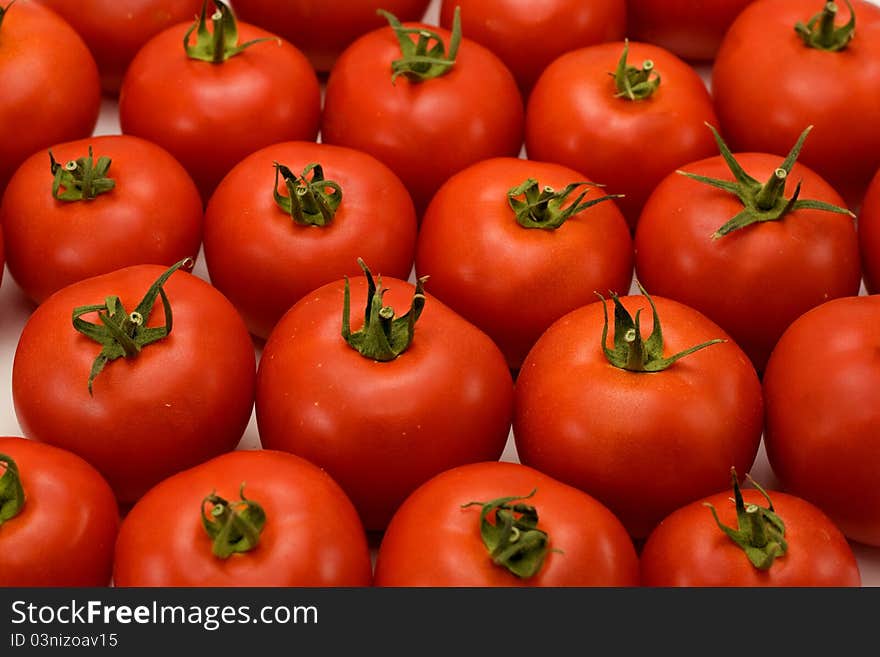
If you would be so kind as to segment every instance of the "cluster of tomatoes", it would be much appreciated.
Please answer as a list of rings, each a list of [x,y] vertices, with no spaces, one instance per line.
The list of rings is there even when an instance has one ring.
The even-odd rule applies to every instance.
[[[879,546],[880,300],[858,292],[880,290],[880,9],[868,0],[727,0],[715,3],[550,0],[525,13],[518,2],[443,1],[438,25],[407,22],[425,15],[427,1],[325,2],[150,0],[133,9],[125,1],[0,0],[0,218],[6,268],[33,307],[16,346],[12,376],[14,410],[25,438],[0,438],[0,585],[42,586],[762,586],[859,586],[861,576],[848,539]],[[122,135],[92,136],[103,92],[117,98]],[[763,438],[782,491],[745,481]],[[262,449],[235,450],[254,411]],[[712,61],[712,94],[691,64]],[[511,431],[520,462],[500,461]],[[189,273],[203,251],[209,281]]]

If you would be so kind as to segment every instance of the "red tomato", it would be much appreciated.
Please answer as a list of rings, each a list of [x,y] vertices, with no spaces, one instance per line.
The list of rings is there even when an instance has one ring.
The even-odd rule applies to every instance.
[[[737,491],[741,502],[739,508],[727,490],[688,505],[674,512],[658,525],[645,543],[640,559],[642,584],[646,586],[675,587],[859,587],[861,580],[857,561],[843,534],[819,508],[800,498],[781,492],[750,489]],[[733,538],[720,528],[710,509],[715,508],[719,522],[733,532]]]
[[[481,0],[442,0],[440,11],[440,24],[447,29],[451,29],[455,8],[460,6],[463,30],[469,37],[487,47],[500,57],[516,78],[524,97],[526,97],[541,73],[552,61],[566,52],[604,42],[623,40],[626,27],[626,6],[624,0],[601,0],[590,2],[575,0],[543,0],[540,4],[529,0],[503,0],[492,2]]]
[[[660,180],[679,166],[713,154],[716,150],[704,123],[716,123],[711,99],[704,83],[694,69],[667,51],[654,45],[629,42],[626,57],[627,65],[620,71],[620,61],[626,46],[623,41],[593,46],[568,53],[554,61],[540,77],[529,99],[526,115],[526,149],[531,159],[557,162],[583,172],[592,180],[605,184],[609,193],[624,193],[619,205],[633,228],[644,202]],[[632,91],[632,99],[626,95],[628,83]],[[643,66],[647,61],[653,62],[653,69]]]
[[[767,402],[765,441],[770,465],[786,490],[810,501],[824,510],[850,539],[880,547],[880,491],[876,485],[876,474],[880,465],[877,436],[880,431],[880,353],[877,348],[876,332],[880,317],[880,297],[860,296],[829,301],[798,318],[783,335],[769,361],[764,379],[764,389]]]
[[[3,0],[0,4],[0,125],[0,195],[17,167],[31,154],[54,143],[85,137],[92,133],[98,119],[101,97],[97,67],[85,44],[72,28],[55,13],[29,0],[18,0],[13,3]]]
[[[630,371],[641,367],[638,344],[627,342],[638,334],[631,324],[615,323],[614,350],[634,357],[635,365],[624,361],[612,366],[601,345],[613,343],[603,335],[603,315],[612,302],[596,302],[573,311],[554,323],[540,338],[527,357],[517,379],[513,428],[517,452],[522,462],[593,495],[616,514],[634,537],[643,538],[665,516],[687,503],[725,487],[732,463],[740,472],[748,472],[755,458],[761,437],[763,408],[760,384],[753,367],[739,347],[730,341],[714,344],[678,360],[661,371]],[[662,326],[662,341],[655,335],[641,345],[657,356],[647,361],[662,366],[659,356],[668,357],[708,341],[728,338],[719,327],[694,310],[669,299],[654,298]],[[631,315],[641,311],[641,328],[646,335],[655,325],[648,300],[641,296],[625,296],[618,300]]]
[[[265,450],[231,452],[170,477],[152,488],[133,508],[123,522],[117,543],[114,567],[114,585],[124,587],[235,587],[239,586],[308,587],[369,586],[372,580],[370,555],[366,535],[354,507],[336,482],[325,472],[305,460],[292,455]]]
[[[142,302],[151,296],[155,302],[159,277],[171,270],[157,265],[137,265],[72,284],[47,298],[28,319],[16,348],[12,376],[12,393],[16,417],[27,436],[74,451],[92,464],[107,478],[121,503],[133,502],[155,483],[176,472],[234,448],[242,436],[252,411],[255,368],[254,350],[245,325],[229,301],[205,281],[184,272],[175,272],[163,286],[162,308],[151,309]],[[71,311],[83,312],[79,321],[101,324],[94,311],[100,309],[119,330],[140,344],[152,339],[127,358],[121,344],[87,326],[81,328],[104,341],[104,348],[71,324]],[[173,312],[173,325],[166,338],[160,337],[170,321],[164,296]],[[144,319],[141,327],[128,313],[137,310]],[[107,311],[116,294],[123,307]]]
[[[806,24],[823,6],[822,0],[765,0],[751,5],[739,15],[724,39],[713,68],[712,85],[715,102],[722,130],[735,150],[783,154],[807,124],[813,124],[815,129],[803,152],[802,161],[828,180],[856,208],[870,179],[880,166],[880,95],[876,90],[880,83],[880,7],[862,0],[851,0],[857,19],[854,36],[839,52],[808,46],[795,29],[797,23]],[[836,24],[839,29],[849,21],[850,11],[845,2],[831,3],[839,9]],[[838,35],[841,44],[846,38]]]
[[[119,112],[122,132],[142,137],[163,146],[181,162],[196,182],[205,202],[224,175],[243,158],[262,147],[286,140],[314,140],[317,134],[320,114],[320,91],[317,77],[304,55],[294,46],[270,33],[246,23],[237,23],[238,44],[264,39],[239,52],[227,51],[225,61],[214,63],[211,59],[211,35],[198,42],[194,33],[187,41],[207,60],[190,58],[181,43],[193,24],[180,23],[161,32],[143,46],[127,70],[120,93]],[[229,35],[231,16],[226,9],[222,34]]]
[[[263,447],[293,452],[325,468],[351,497],[368,531],[384,529],[397,507],[418,485],[443,470],[466,463],[500,458],[509,433],[513,396],[512,378],[500,351],[484,334],[434,298],[424,298],[420,285],[415,296],[411,283],[386,277],[371,296],[365,277],[351,279],[352,331],[361,330],[366,306],[371,319],[364,330],[352,334],[351,343],[366,342],[365,357],[340,336],[341,319],[344,315],[344,281],[329,283],[303,298],[279,321],[265,345],[259,364],[256,399],[256,416]],[[379,313],[381,307],[403,308],[412,303],[411,313],[396,319],[392,330]],[[382,343],[393,348],[383,354],[368,351],[367,346]],[[409,319],[418,316],[424,306],[413,333],[406,334]],[[389,343],[385,329],[393,334]]]
[[[50,151],[57,165],[54,176],[49,155],[42,150],[25,161],[10,182],[0,208],[0,219],[6,239],[6,250],[10,273],[27,295],[38,303],[57,290],[79,280],[135,264],[162,264],[168,266],[188,256],[196,256],[200,249],[203,216],[199,192],[182,166],[164,149],[136,137],[116,135],[96,137],[52,146]],[[78,165],[71,171],[67,171],[70,161]],[[62,183],[53,194],[54,181]]]
[[[418,50],[410,31],[427,30],[434,35],[429,52],[441,48],[435,59],[447,54],[454,63],[436,64],[425,74],[437,76],[419,81],[419,72],[402,73],[392,80],[393,63],[419,57],[417,51],[404,56],[394,29],[388,27],[371,32],[355,41],[339,58],[331,71],[326,90],[321,132],[322,141],[346,146],[367,152],[387,164],[407,186],[420,213],[443,182],[455,173],[475,162],[495,156],[516,156],[522,145],[523,105],[515,80],[501,61],[486,48],[467,38],[461,39],[460,48],[454,53],[450,31],[422,24],[405,23],[399,39],[412,51]],[[418,69],[421,64],[417,61],[409,66]]]
[[[867,290],[871,295],[880,292],[880,169],[869,187],[859,214],[857,223],[864,281]]]
[[[586,494],[522,464],[502,462],[485,462],[460,466],[437,475],[414,491],[398,510],[384,535],[377,555],[375,582],[377,586],[481,587],[498,586],[568,587],[573,586],[638,586],[638,559],[632,542],[620,521],[604,506]],[[424,549],[426,529],[432,544],[443,549]],[[512,520],[511,529],[504,532],[505,518]],[[488,509],[483,506],[490,502],[499,502]],[[488,531],[488,544],[480,534]]]
[[[0,441],[0,587],[104,587],[110,584],[114,545],[119,523],[119,514],[115,498],[108,484],[92,466],[70,452],[22,438],[2,437]]]
[[[431,292],[489,335],[502,350],[511,369],[517,369],[536,340],[551,323],[569,311],[596,300],[596,290],[628,293],[632,279],[632,243],[626,222],[613,201],[608,200],[565,218],[565,214],[578,207],[577,198],[590,187],[568,187],[587,180],[581,173],[558,165],[511,158],[497,158],[478,163],[453,176],[436,194],[425,215],[418,237],[416,268],[418,275],[429,275]],[[602,192],[590,192],[583,204],[602,198]],[[535,184],[523,195],[517,187],[530,180]],[[522,224],[512,205],[521,203]],[[462,206],[467,206],[467,216],[462,219]]]
[[[226,177],[211,198],[207,210],[204,242],[206,262],[212,283],[234,303],[244,317],[252,333],[265,339],[282,315],[300,298],[324,284],[339,280],[342,276],[361,273],[355,259],[361,257],[386,274],[406,280],[412,270],[417,224],[413,203],[401,181],[384,165],[367,154],[337,146],[304,142],[290,142],[267,147],[246,158]],[[289,206],[291,196],[273,172],[273,161],[285,165],[298,180],[293,186],[310,199],[311,213],[296,220],[278,205],[272,193],[278,191]],[[313,179],[314,172],[307,173],[308,185],[299,174],[312,163],[321,164],[323,177],[340,188],[333,190]],[[327,220],[319,210],[320,202],[326,203],[327,212],[333,216]]]

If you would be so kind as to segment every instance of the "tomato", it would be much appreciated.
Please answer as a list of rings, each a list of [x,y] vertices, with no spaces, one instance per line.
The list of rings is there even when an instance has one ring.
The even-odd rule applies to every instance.
[[[0,129],[0,194],[19,165],[31,154],[54,143],[85,137],[92,133],[99,115],[101,96],[97,67],[85,44],[72,28],[55,13],[30,0],[0,0]]]
[[[326,89],[321,130],[321,141],[350,147],[373,155],[390,167],[402,180],[410,192],[419,213],[423,211],[431,197],[445,180],[470,164],[495,156],[515,156],[521,151],[523,119],[522,100],[513,76],[500,60],[486,48],[467,38],[462,38],[456,51],[453,34],[444,29],[417,23],[406,23],[402,26],[391,16],[391,26],[371,32],[361,37],[342,53],[330,73]],[[412,33],[421,30],[431,35],[424,47],[416,46]],[[424,52],[441,61],[422,71]]]
[[[597,290],[627,293],[632,282],[632,243],[627,225],[612,199],[587,207],[604,197],[601,192],[592,192],[584,175],[560,165],[510,158],[495,158],[475,164],[452,177],[435,195],[424,217],[418,238],[416,274],[430,276],[431,293],[486,332],[503,351],[511,368],[518,369],[532,345],[552,322],[571,310],[594,301]],[[589,197],[578,201],[585,192]]]
[[[368,531],[384,529],[397,507],[418,485],[441,471],[464,463],[500,459],[509,434],[513,395],[512,378],[500,351],[486,335],[435,299],[425,295],[421,280],[414,291],[412,284],[386,276],[375,282],[370,273],[369,281],[364,277],[327,284],[303,298],[282,317],[267,340],[259,364],[256,395],[256,419],[263,447],[293,452],[326,469],[351,497]],[[392,310],[410,305],[410,310],[392,320]],[[356,309],[349,325],[350,306]]]
[[[282,315],[299,299],[322,285],[338,280],[344,275],[361,273],[355,259],[362,257],[387,275],[406,279],[412,270],[417,223],[414,207],[403,183],[384,165],[367,154],[342,147],[304,142],[290,142],[267,147],[247,157],[224,179],[208,203],[204,241],[206,262],[212,283],[233,302],[245,318],[252,333],[264,340]],[[302,192],[302,196],[289,192],[283,177],[273,172],[273,161],[287,167],[293,189]],[[300,174],[311,164],[320,164],[322,177],[337,188],[321,183],[315,168],[304,177]],[[301,218],[290,207],[290,198],[304,198]],[[277,201],[272,195],[277,192],[283,197]],[[323,202],[325,213],[319,211]]]
[[[847,2],[831,3],[837,10],[837,17],[828,14],[837,27],[826,50],[822,45],[821,19],[815,24],[812,38],[803,37],[794,29],[799,23],[806,29],[812,17],[823,14],[822,0],[767,0],[752,4],[736,19],[723,41],[713,68],[712,87],[722,131],[735,150],[783,154],[807,124],[815,127],[801,160],[829,181],[853,207],[857,207],[870,179],[880,166],[880,95],[875,90],[880,84],[880,7],[863,0],[852,0],[856,23],[854,34],[844,28],[851,17]],[[808,47],[805,39],[816,45]]]
[[[70,452],[23,438],[0,437],[0,587],[102,587],[110,584],[114,545],[119,523],[119,514],[115,498],[108,484],[92,466]]]
[[[608,41],[618,41],[624,39],[626,26],[626,6],[624,0],[601,0],[587,3],[576,0],[545,0],[538,5],[527,0],[504,0],[488,3],[481,0],[442,0],[440,11],[440,24],[447,29],[451,29],[455,8],[460,6],[463,30],[471,38],[487,47],[500,57],[516,78],[525,98],[543,70],[559,56],[569,51]]]
[[[0,208],[10,273],[25,293],[38,303],[62,287],[83,279],[134,264],[170,264],[199,253],[203,221],[201,200],[195,185],[181,165],[164,149],[136,137],[116,135],[95,137],[51,146],[50,154],[40,151],[24,162],[10,182]]]
[[[177,474],[154,486],[133,508],[123,521],[116,547],[113,584],[122,587],[236,587],[240,586],[305,587],[369,586],[372,578],[370,555],[365,532],[351,501],[325,471],[294,455],[267,450],[247,450],[225,454]]]
[[[828,514],[849,538],[870,545],[880,545],[880,497],[875,476],[880,463],[877,441],[880,419],[880,355],[877,349],[876,328],[880,319],[880,298],[873,296],[854,296],[826,302],[797,319],[782,336],[769,361],[764,379],[764,389],[767,402],[765,441],[769,463],[786,490],[815,504]]]
[[[122,504],[132,503],[160,479],[236,447],[251,416],[256,366],[254,350],[245,325],[229,301],[205,281],[177,269],[179,263],[169,269],[156,265],[137,265],[75,283],[51,295],[28,317],[15,352],[12,371],[12,397],[17,420],[27,436],[73,451],[94,465],[107,479]],[[110,331],[98,317],[99,311],[116,330]],[[153,308],[158,296],[163,307]]]
[[[340,53],[360,36],[385,25],[385,20],[376,12],[381,8],[394,14],[404,21],[415,21],[423,18],[430,0],[386,0],[379,2],[372,0],[300,0],[293,2],[278,2],[274,0],[234,0],[235,11],[244,20],[273,31],[294,44],[306,54],[315,68],[321,72],[328,72]]]
[[[375,582],[376,586],[486,587],[493,586],[567,587],[572,586],[635,586],[639,584],[637,551],[622,524],[608,509],[588,495],[524,465],[506,462],[484,462],[460,466],[436,475],[411,494],[395,514],[384,535],[377,554]],[[512,523],[505,532],[505,521]]]
[[[880,169],[869,187],[869,188],[859,213],[857,224],[864,280],[867,291],[872,294],[880,292]]]
[[[515,445],[521,462],[580,489],[597,498],[619,517],[633,537],[644,538],[660,520],[680,506],[725,487],[731,465],[746,473],[754,462],[761,437],[763,408],[760,382],[745,353],[715,324],[695,310],[671,300],[655,297],[656,313],[644,296],[627,296],[589,304],[560,318],[541,336],[528,355],[517,378],[513,427]],[[615,313],[613,340],[606,338],[608,307]],[[666,361],[699,345],[701,349],[678,360]],[[640,317],[641,331],[652,336],[644,340],[631,316]]]
[[[533,159],[557,162],[582,172],[592,180],[606,185],[609,193],[624,193],[619,205],[633,228],[644,202],[661,179],[681,165],[714,154],[714,146],[704,124],[716,122],[711,99],[704,83],[693,68],[667,51],[651,44],[614,42],[581,49],[563,55],[545,69],[534,88],[527,106],[525,139],[528,156]]]
[[[653,531],[644,545],[640,559],[642,585],[646,586],[677,587],[858,587],[862,582],[854,553],[841,532],[820,508],[796,496],[760,488],[741,491],[734,477],[734,498],[727,492],[722,492],[684,506],[665,518]]]
[[[181,162],[196,182],[205,202],[225,174],[244,157],[265,146],[288,140],[314,140],[317,135],[320,113],[320,90],[316,74],[303,54],[294,46],[270,33],[246,23],[237,23],[227,5],[219,3],[223,17],[213,18],[214,32],[205,27],[204,35],[187,37],[188,49],[180,45],[194,24],[181,23],[164,30],[147,42],[134,58],[124,77],[119,97],[119,115],[122,132],[146,138],[167,149]],[[238,46],[213,47],[214,38],[228,39],[231,33],[238,35]]]
[[[722,155],[683,166],[688,175],[669,174],[654,191],[641,215],[635,237],[636,274],[649,290],[696,308],[725,329],[762,372],[775,342],[796,317],[829,298],[858,294],[861,273],[856,229],[852,218],[842,211],[843,199],[819,175],[789,158],[763,153],[738,154],[728,162]],[[723,180],[724,189],[689,178],[690,174]],[[768,195],[765,211],[759,208],[761,189]],[[787,196],[784,188],[789,177],[797,183]],[[792,151],[795,157],[806,132]],[[799,194],[799,200],[789,208],[789,200]],[[822,202],[819,210],[806,200]],[[738,170],[741,181],[736,181],[732,168]]]

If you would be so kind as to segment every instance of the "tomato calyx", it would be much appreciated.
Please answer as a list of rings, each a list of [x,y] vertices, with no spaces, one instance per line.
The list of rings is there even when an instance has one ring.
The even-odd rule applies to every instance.
[[[771,499],[765,490],[747,474],[749,480],[767,501],[768,507],[762,507],[755,504],[745,505],[739,485],[735,469],[731,467],[731,478],[737,517],[738,528],[734,529],[721,523],[715,508],[711,503],[704,502],[711,512],[718,527],[735,543],[743,550],[754,567],[761,570],[769,569],[776,558],[783,556],[787,551],[788,546],[784,537],[785,527],[783,520],[775,513]]]
[[[295,176],[286,165],[275,162],[275,184],[273,188],[273,195],[277,206],[291,217],[296,224],[307,226],[325,226],[331,222],[342,200],[342,187],[334,181],[325,179],[322,166],[318,163],[311,163],[306,166],[300,176]],[[278,190],[279,174],[283,179],[288,195],[282,195]],[[307,177],[311,172],[312,178]]]
[[[189,58],[216,64],[222,63],[258,43],[268,41],[281,41],[276,38],[267,37],[255,39],[239,45],[238,40],[238,28],[234,14],[228,5],[220,0],[213,0],[216,8],[210,18],[214,31],[208,31],[206,16],[208,0],[205,0],[202,6],[200,17],[188,30],[184,36],[183,41],[185,52]],[[190,37],[197,29],[196,44],[190,44]]]
[[[172,331],[172,311],[170,303],[162,286],[172,274],[182,267],[190,268],[193,264],[193,258],[186,258],[169,267],[151,286],[132,313],[127,312],[118,296],[107,296],[104,303],[77,307],[73,311],[73,326],[80,333],[102,345],[101,351],[93,362],[88,380],[89,395],[93,395],[93,382],[108,363],[120,357],[132,358],[137,356],[144,347],[167,337]],[[155,303],[157,296],[161,297],[166,325],[158,327],[147,327],[146,324]],[[97,311],[100,324],[84,321],[81,316]]]
[[[19,514],[25,503],[25,496],[17,465],[13,458],[4,454],[0,454],[0,491],[0,527],[6,521],[11,519]]]
[[[460,15],[460,8],[456,7],[454,15],[448,52],[442,38],[437,32],[423,28],[405,28],[394,15],[384,9],[378,9],[377,13],[385,18],[394,32],[400,46],[402,57],[391,62],[392,75],[391,80],[393,85],[399,76],[403,75],[411,82],[420,82],[438,77],[449,72],[454,64],[462,37]],[[418,39],[414,42],[409,35],[416,35]]]
[[[510,504],[515,501],[531,499],[538,489],[534,489],[528,496],[503,497],[489,502],[472,501],[460,507],[464,509],[474,506],[481,506],[480,529],[482,540],[494,564],[504,567],[519,578],[525,579],[534,576],[541,568],[549,551],[549,535],[544,531],[537,528],[538,514],[535,507],[521,502]]]
[[[240,501],[230,502],[216,494],[216,489],[203,499],[201,505],[201,516],[203,527],[212,541],[212,553],[219,558],[228,559],[233,553],[244,553],[256,548],[267,519],[263,507],[258,503],[245,497],[244,492],[245,482],[241,482],[239,491]],[[206,513],[206,507],[209,503],[212,507]]]
[[[112,161],[109,157],[100,156],[95,163],[92,146],[88,147],[88,156],[69,161],[63,165],[56,161],[50,148],[49,152],[50,164],[50,169],[53,176],[52,191],[53,198],[60,201],[71,202],[95,199],[98,195],[108,192],[115,188],[115,181],[106,176]],[[64,191],[60,191],[63,186]]]
[[[558,192],[549,186],[540,187],[537,180],[530,178],[510,189],[507,194],[509,205],[515,214],[517,223],[524,228],[536,228],[550,230],[555,230],[571,217],[603,201],[622,197],[622,195],[606,195],[583,202],[591,187],[602,187],[602,185],[590,182],[577,182],[569,184]],[[582,192],[569,204],[564,206],[571,194],[580,186],[588,186],[586,190]]]
[[[650,98],[659,86],[661,82],[660,74],[655,70],[653,60],[645,60],[640,68],[628,64],[629,43],[626,39],[624,47],[615,72],[610,74],[614,79],[617,90],[615,97],[627,99],[631,101],[638,101]]]
[[[813,16],[807,23],[797,22],[793,29],[808,47],[831,52],[837,52],[844,49],[855,36],[855,13],[849,0],[844,0],[850,12],[850,18],[847,23],[839,27],[834,24],[839,10],[837,3],[833,2],[826,2],[822,11]]]
[[[634,319],[620,301],[617,293],[610,293],[615,308],[614,337],[613,335],[614,349],[607,348],[607,340],[609,321],[607,307],[604,297],[597,293],[602,302],[604,317],[604,323],[601,341],[603,351],[609,363],[615,367],[634,372],[656,372],[663,371],[682,358],[711,345],[724,342],[724,339],[713,339],[689,348],[669,357],[663,357],[663,335],[659,316],[653,300],[640,283],[636,283],[642,293],[648,299],[653,315],[653,331],[646,341],[642,337],[640,323],[641,310],[637,311]]]
[[[11,0],[5,7],[0,4],[0,27],[2,27],[3,20],[7,12],[12,6],[15,2],[15,0]]]
[[[777,221],[794,211],[800,209],[811,209],[855,216],[851,211],[822,201],[800,199],[801,180],[797,184],[792,197],[786,198],[784,192],[786,181],[798,157],[812,126],[806,128],[780,166],[773,173],[768,181],[763,184],[748,174],[737,161],[716,129],[707,123],[713,134],[721,155],[734,177],[736,182],[713,178],[681,170],[676,173],[735,195],[740,199],[744,208],[712,234],[712,239],[717,239],[735,231],[760,222]]]
[[[424,285],[429,277],[425,276],[418,278],[409,311],[396,319],[393,307],[384,305],[383,297],[387,290],[382,283],[380,275],[376,284],[369,269],[362,259],[358,258],[358,263],[368,280],[368,291],[363,328],[352,334],[350,327],[350,291],[349,278],[345,277],[342,323],[342,336],[348,345],[364,357],[383,362],[394,360],[410,346],[414,337],[415,325],[420,316],[425,304]]]

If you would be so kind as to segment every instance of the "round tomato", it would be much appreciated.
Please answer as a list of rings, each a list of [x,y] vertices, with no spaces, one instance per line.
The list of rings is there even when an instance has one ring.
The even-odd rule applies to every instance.
[[[880,93],[875,92],[880,84],[880,7],[863,0],[851,0],[855,15],[855,30],[850,29],[851,15],[848,2],[824,3],[820,0],[766,0],[752,4],[738,16],[723,41],[712,72],[712,89],[723,132],[735,150],[783,154],[807,124],[816,126],[801,160],[829,181],[853,207],[857,207],[868,183],[880,165]],[[828,31],[823,25],[836,26]]]
[[[522,462],[593,495],[616,514],[635,538],[644,538],[663,517],[687,503],[725,487],[731,466],[744,473],[752,467],[761,438],[763,409],[760,382],[746,355],[721,329],[698,312],[672,300],[655,297],[656,310],[645,296],[614,297],[611,301],[594,302],[562,317],[541,336],[527,357],[517,379],[513,428],[516,450]],[[615,315],[613,332],[608,327],[608,309]],[[686,351],[701,346],[694,354]]]
[[[365,532],[351,501],[325,471],[294,455],[267,450],[230,452],[177,474],[156,485],[133,507],[122,524],[117,542],[113,574],[116,587],[235,587],[239,586],[308,587],[369,586],[372,578],[370,555]]]
[[[460,38],[460,30],[449,31],[422,24],[410,23],[401,24],[389,15],[390,26],[365,34],[343,52],[331,71],[327,85],[321,131],[321,141],[362,150],[376,157],[390,167],[407,186],[420,213],[443,182],[455,173],[475,162],[495,156],[517,156],[522,146],[523,105],[515,80],[503,63],[486,48],[467,38]],[[422,60],[428,56],[437,63],[426,65]]]
[[[604,42],[621,40],[625,36],[626,22],[626,6],[624,0],[601,0],[590,2],[575,0],[543,0],[538,6],[531,0],[502,0],[494,2],[479,0],[442,0],[440,11],[440,24],[447,29],[451,29],[455,8],[460,7],[463,30],[469,37],[487,47],[500,57],[516,78],[524,97],[528,94],[541,73],[557,57],[569,51]]]
[[[104,587],[110,584],[114,545],[119,523],[119,514],[115,498],[108,484],[95,469],[79,457],[67,451],[22,438],[2,437],[0,441],[0,587]]]
[[[880,293],[880,169],[869,187],[859,213],[857,224],[864,280],[867,291],[871,294]]]
[[[856,296],[829,301],[815,308],[796,320],[781,338],[769,361],[764,379],[764,389],[767,405],[765,441],[769,463],[786,490],[810,501],[824,510],[850,539],[880,547],[880,491],[876,485],[876,474],[880,466],[877,437],[880,432],[880,352],[877,348],[877,327],[880,323],[880,296]]]
[[[714,154],[714,144],[704,124],[716,122],[711,99],[704,83],[693,68],[667,51],[651,44],[614,42],[569,52],[553,62],[540,77],[529,99],[526,115],[526,149],[530,158],[556,162],[583,172],[591,179],[606,185],[608,192],[625,194],[618,204],[633,227],[640,211],[650,193],[663,177],[681,165]]]
[[[375,586],[485,587],[494,586],[580,587],[597,586],[638,586],[638,560],[634,545],[620,521],[607,508],[588,495],[522,464],[503,462],[483,462],[456,467],[435,476],[412,493],[394,515],[377,552]],[[435,549],[425,549],[426,531]]]
[[[414,206],[405,187],[393,172],[371,156],[348,148],[308,142],[291,142],[269,146],[247,157],[228,174],[211,198],[207,208],[204,242],[206,262],[212,284],[224,293],[242,313],[252,333],[264,340],[282,315],[301,297],[323,285],[360,272],[356,259],[360,256],[387,275],[406,279],[412,270],[417,224]]]
[[[672,513],[655,528],[644,545],[640,559],[642,585],[665,587],[858,587],[861,583],[859,568],[854,553],[841,532],[820,509],[799,497],[760,488],[741,491],[734,475],[734,499],[725,491],[692,503]]]
[[[162,264],[168,266],[188,256],[196,256],[200,249],[203,217],[199,192],[182,166],[164,149],[136,137],[116,135],[96,137],[52,146],[48,152],[38,152],[25,161],[11,180],[0,206],[0,220],[4,232],[9,271],[25,293],[38,303],[57,290],[79,280],[135,264]]]
[[[120,93],[119,114],[122,132],[142,137],[163,146],[181,162],[196,182],[205,202],[224,175],[246,156],[263,147],[286,140],[314,140],[317,135],[320,113],[320,90],[316,74],[303,54],[291,44],[260,28],[236,21],[227,5],[217,2],[219,10],[211,18],[213,32],[207,28],[204,12],[197,24],[181,23],[164,30],[147,42],[134,58],[124,77]]]
[[[52,11],[30,0],[0,0],[0,115],[0,195],[17,167],[31,154],[54,143],[85,137],[92,133],[99,115],[101,96],[97,66],[87,47],[69,24]]]
[[[25,325],[14,355],[12,378],[13,404],[18,421],[27,436],[73,451],[91,463],[106,477],[122,504],[132,503],[160,479],[236,447],[251,416],[255,373],[255,353],[245,325],[229,301],[205,281],[177,269],[179,264],[167,269],[157,265],[138,265],[81,281],[61,289],[38,306]]]
[[[426,297],[421,279],[414,290],[411,284],[395,278],[374,279],[365,266],[366,277],[327,284],[303,298],[284,315],[271,334],[262,353],[257,377],[256,418],[263,447],[296,453],[326,469],[350,496],[368,530],[383,530],[398,506],[421,483],[445,469],[471,462],[500,459],[509,434],[513,397],[512,379],[501,352],[486,335],[434,298]],[[393,311],[409,305],[411,310],[396,318]],[[356,310],[349,325],[350,306]]]
[[[519,368],[529,349],[552,322],[571,310],[596,300],[596,290],[626,293],[632,282],[632,242],[626,222],[611,198],[595,205],[604,195],[593,191],[583,175],[560,165],[510,158],[497,158],[478,163],[453,176],[436,194],[424,216],[417,243],[416,274],[429,276],[433,294],[487,333],[503,351],[512,370]],[[462,207],[467,207],[467,216],[462,218]]]

